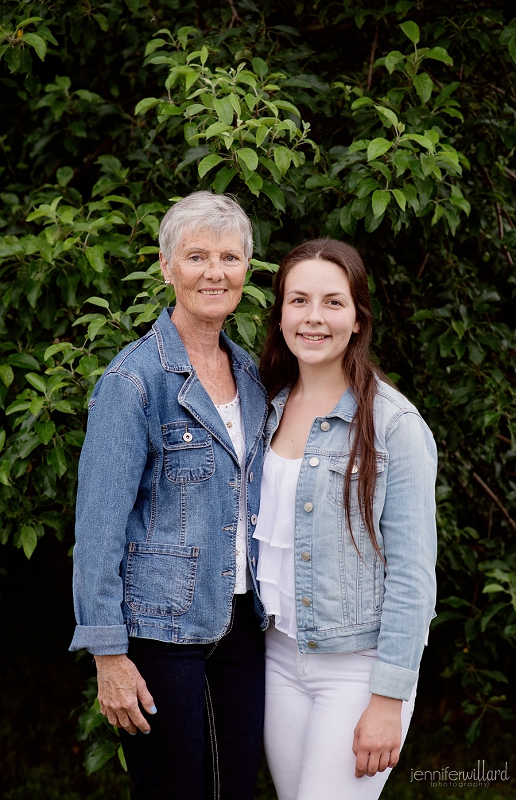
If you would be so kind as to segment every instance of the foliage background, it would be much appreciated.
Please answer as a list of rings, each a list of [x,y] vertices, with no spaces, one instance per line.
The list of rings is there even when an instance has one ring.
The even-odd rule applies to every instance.
[[[1,6],[0,63],[3,162],[0,201],[0,498],[3,599],[7,614],[3,735],[11,739],[0,781],[6,797],[108,797],[127,791],[115,736],[91,704],[90,661],[64,654],[72,629],[68,583],[77,461],[84,433],[87,398],[99,374],[121,346],[144,333],[173,293],[158,280],[156,235],[160,217],[173,200],[201,187],[234,193],[254,220],[255,257],[241,304],[228,323],[228,333],[259,358],[275,263],[297,242],[323,234],[354,242],[369,268],[376,320],[375,354],[386,371],[426,417],[438,441],[439,613],[424,662],[416,724],[427,732],[408,741],[403,762],[385,792],[423,798],[429,787],[408,785],[410,768],[439,769],[452,753],[464,768],[491,753],[499,769],[515,749],[511,731],[514,690],[509,681],[516,631],[515,333],[514,328],[515,189],[516,23],[504,2],[339,0],[314,2],[200,2],[128,0],[41,3],[29,1]],[[34,744],[22,755],[19,721],[34,730]],[[76,741],[70,711],[81,704],[81,688],[87,692]],[[273,797],[264,771],[260,797]],[[80,777],[83,758],[92,777]]]

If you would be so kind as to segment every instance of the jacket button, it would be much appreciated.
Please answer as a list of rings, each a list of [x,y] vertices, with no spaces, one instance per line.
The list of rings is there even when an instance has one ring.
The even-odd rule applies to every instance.
[[[312,457],[309,461],[310,466],[314,467],[319,465],[319,459],[316,457]]]
[[[305,597],[303,597],[302,600],[302,605],[306,607],[310,606],[311,602],[309,598]]]
[[[254,526],[257,524],[258,519],[257,515],[253,514],[250,519],[251,524]]]
[[[311,561],[310,560],[310,555],[307,551],[301,553],[301,559],[305,562]]]
[[[313,650],[317,649],[318,646],[316,642],[312,640],[308,641],[308,647]]]
[[[251,483],[253,482],[253,478],[254,478],[253,472],[250,472],[249,475],[249,482]]]
[[[324,431],[328,431],[330,428],[330,423],[327,421],[323,421],[320,426],[321,430]]]
[[[251,560],[251,562],[254,568],[256,565],[256,558],[253,556]]]
[[[310,512],[312,511],[314,506],[313,505],[311,502],[306,502],[304,505],[304,509],[306,512]]]

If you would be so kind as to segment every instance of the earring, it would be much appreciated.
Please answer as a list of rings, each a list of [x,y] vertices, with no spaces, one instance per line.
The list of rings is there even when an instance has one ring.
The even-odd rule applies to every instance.
[[[279,328],[281,332],[282,331],[282,327],[280,322],[279,324]]]
[[[167,284],[167,286],[171,284],[171,281],[169,279],[165,279],[164,282],[166,286]]]

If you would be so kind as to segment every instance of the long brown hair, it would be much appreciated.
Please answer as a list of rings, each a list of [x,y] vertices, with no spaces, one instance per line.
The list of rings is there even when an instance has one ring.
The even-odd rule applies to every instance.
[[[360,452],[360,467],[358,475],[358,502],[361,516],[376,553],[384,560],[376,539],[373,518],[373,500],[377,477],[377,456],[374,440],[375,436],[373,410],[374,401],[377,390],[376,376],[386,378],[369,356],[373,318],[366,272],[361,257],[356,249],[348,244],[327,238],[322,238],[306,242],[296,247],[283,259],[275,279],[275,301],[271,310],[269,326],[261,361],[260,372],[270,401],[286,386],[294,386],[299,373],[298,361],[287,346],[280,329],[286,277],[294,266],[303,261],[317,259],[331,262],[342,268],[348,278],[351,294],[356,310],[356,318],[360,325],[358,333],[352,335],[343,357],[343,370],[357,405],[351,425],[354,435],[344,482],[344,505],[347,522],[355,548],[359,552],[352,530],[350,509],[351,471]]]

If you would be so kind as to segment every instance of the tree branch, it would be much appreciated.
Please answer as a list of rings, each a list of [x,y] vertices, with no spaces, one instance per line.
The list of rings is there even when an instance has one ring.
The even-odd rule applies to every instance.
[[[375,36],[371,50],[369,66],[368,76],[366,88],[368,92],[371,88],[372,80],[373,66],[378,42],[378,38],[379,34],[378,25],[375,25]]]
[[[232,13],[232,17],[228,28],[232,28],[235,23],[243,24],[242,20],[239,16],[235,6],[233,0],[227,0],[228,4],[230,7]]]
[[[495,503],[506,519],[512,528],[516,531],[516,522],[510,515],[508,511],[497,496],[482,479],[476,472],[473,472],[473,476],[476,481],[491,500]]]

